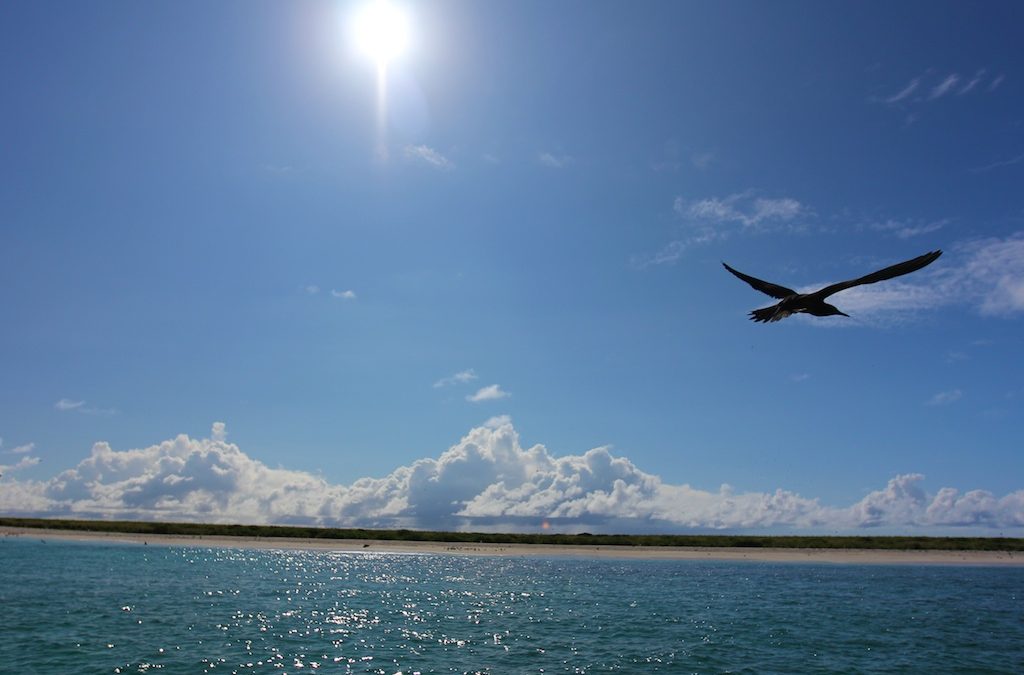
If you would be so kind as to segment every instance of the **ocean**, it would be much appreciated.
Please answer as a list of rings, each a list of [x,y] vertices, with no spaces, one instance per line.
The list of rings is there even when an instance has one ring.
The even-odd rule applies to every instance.
[[[908,673],[1024,673],[1024,568],[875,566],[793,563],[557,559],[281,550],[254,550],[68,542],[12,537],[0,540],[0,673],[374,673],[382,675],[425,673]]]

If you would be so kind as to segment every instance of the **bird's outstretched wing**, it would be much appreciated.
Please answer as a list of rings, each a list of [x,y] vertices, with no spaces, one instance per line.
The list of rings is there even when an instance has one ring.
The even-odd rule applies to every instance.
[[[821,299],[838,292],[855,286],[874,283],[907,274],[923,268],[934,261],[942,254],[942,250],[936,250],[917,257],[885,268],[856,279],[840,282],[827,286],[811,294]]]
[[[727,264],[723,262],[725,269],[748,284],[755,289],[777,299],[782,299],[797,294],[794,290],[775,284],[758,279],[740,272],[732,268]]]

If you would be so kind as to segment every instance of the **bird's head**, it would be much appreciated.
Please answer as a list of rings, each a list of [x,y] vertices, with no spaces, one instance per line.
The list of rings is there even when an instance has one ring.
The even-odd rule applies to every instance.
[[[836,307],[830,304],[824,303],[824,305],[827,310],[826,316],[836,315],[840,315],[849,318],[849,315],[843,312]]]

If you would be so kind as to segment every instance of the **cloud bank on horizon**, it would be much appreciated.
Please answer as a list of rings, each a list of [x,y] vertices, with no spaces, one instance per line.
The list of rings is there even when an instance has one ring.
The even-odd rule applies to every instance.
[[[554,456],[542,444],[523,449],[510,419],[501,415],[474,429],[438,457],[421,459],[382,478],[362,478],[349,485],[336,485],[308,472],[268,467],[228,441],[224,423],[215,423],[208,439],[193,439],[183,434],[147,448],[118,451],[105,442],[96,443],[87,459],[47,480],[20,480],[9,474],[0,484],[0,512],[10,515],[365,527],[399,527],[427,529],[532,531],[546,521],[562,532],[786,531],[950,533],[1024,533],[1024,489],[999,497],[987,491],[942,487],[935,495],[924,492],[922,474],[901,474],[849,507],[832,507],[787,490],[737,493],[726,484],[713,491],[666,483],[603,446],[578,455]],[[39,458],[24,457],[18,465],[35,465]],[[12,473],[22,466],[3,467]]]

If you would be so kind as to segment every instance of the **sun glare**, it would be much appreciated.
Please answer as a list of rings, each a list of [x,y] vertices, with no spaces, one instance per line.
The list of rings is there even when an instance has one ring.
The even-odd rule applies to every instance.
[[[376,61],[378,65],[382,65],[402,54],[408,44],[408,18],[398,9],[385,0],[375,0],[357,17],[355,31],[358,48]]]

